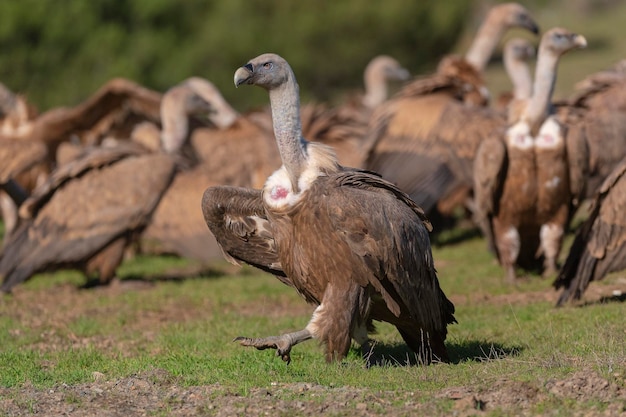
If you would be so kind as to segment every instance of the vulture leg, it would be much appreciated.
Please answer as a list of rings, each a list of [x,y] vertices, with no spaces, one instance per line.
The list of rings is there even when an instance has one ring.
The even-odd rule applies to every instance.
[[[244,337],[237,337],[234,341],[239,341],[242,346],[251,346],[261,350],[269,348],[277,349],[277,354],[286,362],[290,362],[290,350],[294,345],[312,338],[316,338],[325,344],[326,350],[325,358],[328,363],[345,358],[349,350],[352,338],[350,334],[360,327],[357,323],[361,322],[365,323],[364,320],[355,320],[356,314],[363,290],[357,283],[342,281],[350,287],[346,290],[339,282],[327,285],[322,302],[315,310],[310,321],[305,329],[295,332],[282,335],[256,339]],[[365,341],[359,331],[356,340],[363,345]],[[370,348],[365,346],[369,353]],[[354,329],[351,333],[349,329]]]
[[[243,346],[250,346],[262,350],[270,348],[277,350],[276,355],[281,357],[281,359],[289,364],[291,360],[290,353],[292,347],[301,342],[311,339],[314,335],[306,328],[302,330],[277,336],[271,336],[264,338],[258,338],[238,337],[233,340],[238,342]]]
[[[540,230],[540,250],[545,255],[543,276],[547,277],[555,275],[557,272],[557,268],[556,261],[561,248],[561,244],[563,235],[563,227],[554,223],[543,224]]]
[[[501,264],[505,270],[507,283],[514,284],[516,281],[515,265],[520,252],[521,243],[519,231],[514,226],[510,226],[507,228],[499,222],[494,220],[494,234],[500,238],[496,240],[497,249],[500,259]]]

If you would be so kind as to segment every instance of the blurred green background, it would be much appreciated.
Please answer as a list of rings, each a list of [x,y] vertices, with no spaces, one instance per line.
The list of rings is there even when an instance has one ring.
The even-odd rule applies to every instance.
[[[267,103],[266,94],[259,89],[246,90],[245,94],[233,87],[232,78],[235,69],[262,52],[277,52],[289,60],[297,75],[304,100],[340,101],[347,91],[362,88],[362,72],[368,61],[377,54],[385,53],[393,56],[416,75],[432,72],[441,55],[450,52],[464,53],[484,14],[497,1],[341,0],[41,0],[5,0],[0,3],[0,81],[14,91],[23,93],[42,111],[55,106],[78,104],[113,76],[127,77],[160,92],[190,76],[196,75],[212,80],[235,107],[242,111]],[[561,62],[556,96],[570,92],[574,83],[590,73],[610,66],[623,57],[626,43],[626,0],[522,0],[544,30],[557,25],[577,31],[587,37],[590,48],[567,55]],[[498,50],[487,71],[487,79],[494,94],[510,87],[503,73]],[[507,37],[521,34],[513,30]]]

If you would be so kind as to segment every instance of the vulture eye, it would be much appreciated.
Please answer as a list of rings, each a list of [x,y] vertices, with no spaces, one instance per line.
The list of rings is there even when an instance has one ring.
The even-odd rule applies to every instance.
[[[269,70],[273,68],[273,64],[271,62],[267,62],[263,64],[263,68],[267,69]]]

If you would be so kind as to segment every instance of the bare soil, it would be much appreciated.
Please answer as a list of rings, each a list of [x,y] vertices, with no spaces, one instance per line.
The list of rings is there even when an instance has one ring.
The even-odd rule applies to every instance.
[[[264,388],[253,388],[245,397],[218,384],[204,386],[182,387],[165,369],[152,370],[112,381],[99,372],[93,372],[93,382],[75,385],[62,384],[48,390],[27,385],[17,388],[0,387],[0,416],[21,416],[34,415],[57,416],[151,416],[155,415],[192,416],[198,415],[227,416],[269,415],[276,416],[313,416],[322,415],[349,416],[381,416],[436,415],[442,410],[418,392],[380,392],[350,387],[328,387],[306,383],[284,384],[276,383]],[[592,370],[578,371],[566,379],[523,382],[504,379],[487,387],[463,386],[449,387],[436,393],[434,398],[453,401],[451,416],[489,415],[494,409],[521,415],[538,415],[533,407],[549,398],[560,398],[577,402],[600,400],[606,405],[601,411],[580,413],[573,409],[572,415],[589,416],[626,416],[626,390],[602,377]],[[16,312],[23,324],[30,327],[54,328],[53,323],[67,323],[92,308],[95,297],[114,296],[123,291],[149,289],[151,285],[126,283],[85,291],[68,284],[39,291],[17,289],[10,303],[35,306],[27,312]],[[164,322],[183,321],[190,319],[190,310],[173,301],[156,311],[140,315],[142,320],[128,325],[150,338],[150,329],[160,328]],[[540,301],[556,302],[556,292],[536,292],[496,296],[477,294],[452,300],[458,305],[469,302],[514,303],[528,303]],[[105,349],[118,342],[105,338],[63,338],[56,336],[54,330],[48,330],[48,334],[43,335],[40,350],[63,349],[89,344],[97,348]],[[591,287],[585,295],[585,303],[594,303],[625,289],[623,282],[612,286]],[[281,314],[291,307],[297,315],[309,308],[303,303],[294,304],[286,303],[279,308]],[[544,415],[551,415],[550,409]]]

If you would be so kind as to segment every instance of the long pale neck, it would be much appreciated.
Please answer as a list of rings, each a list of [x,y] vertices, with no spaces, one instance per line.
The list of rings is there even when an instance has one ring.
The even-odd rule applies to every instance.
[[[297,83],[293,74],[291,73],[289,79],[276,88],[271,89],[269,93],[274,132],[281,158],[284,166],[290,178],[293,191],[295,192],[299,191],[298,182],[301,174],[306,167],[307,161],[306,147],[307,143],[302,136],[300,115],[299,88]]]
[[[495,21],[493,16],[488,16],[480,27],[468,51],[464,58],[480,72],[483,71],[492,55],[502,36],[504,29],[499,22]]]
[[[513,85],[513,94],[515,99],[520,100],[525,100],[532,96],[532,80],[529,66],[521,60],[510,56],[505,55],[504,62],[507,73]]]
[[[538,126],[548,114],[548,110],[552,96],[556,78],[556,69],[558,62],[558,56],[547,51],[540,51],[536,65],[535,78],[532,96],[526,111],[526,117],[531,126]]]
[[[164,150],[169,153],[175,153],[179,151],[187,138],[189,127],[188,117],[182,108],[176,111],[161,115],[162,123],[161,142]]]
[[[380,72],[369,71],[365,73],[364,79],[365,89],[365,94],[362,101],[365,106],[369,108],[373,108],[379,105],[385,101],[388,94],[388,90],[385,78]]]

